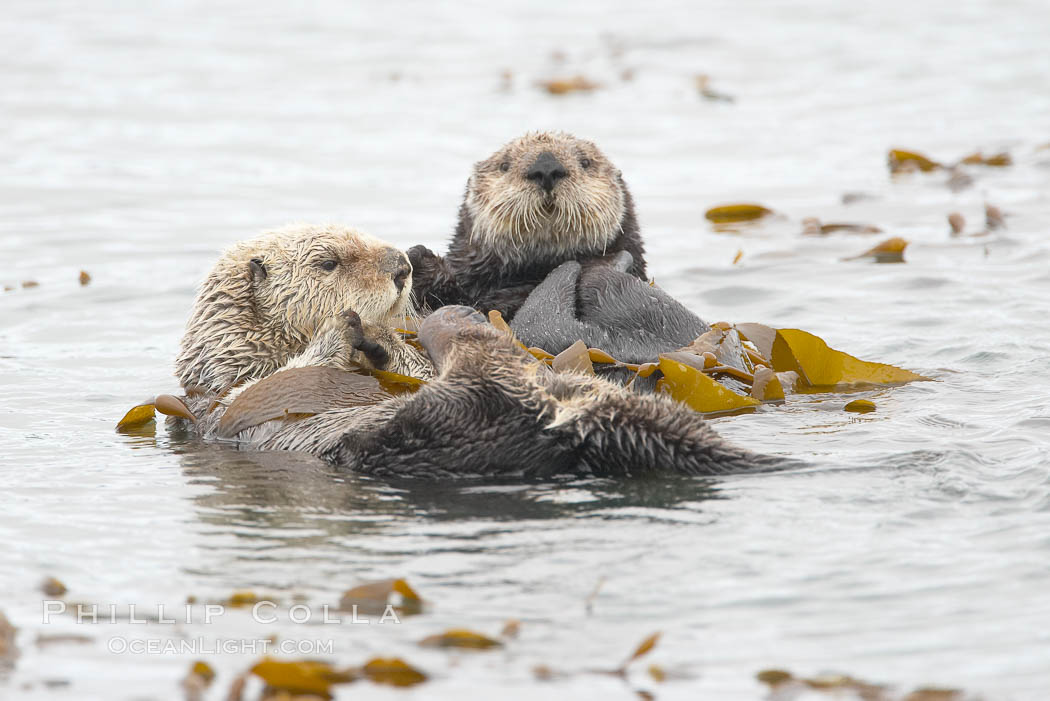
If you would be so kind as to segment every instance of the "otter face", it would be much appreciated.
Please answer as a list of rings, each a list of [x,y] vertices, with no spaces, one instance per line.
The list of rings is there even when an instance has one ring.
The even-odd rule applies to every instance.
[[[581,252],[600,253],[619,233],[626,206],[620,171],[615,168],[594,144],[563,133],[542,132],[527,134],[507,144],[489,158],[476,164],[468,184],[465,205],[473,221],[471,239],[488,245],[509,258],[525,260],[547,253],[571,255]]]
[[[356,312],[366,322],[385,325],[408,309],[412,284],[412,269],[404,253],[371,236],[350,228],[333,226],[307,226],[277,231],[258,241],[252,258],[248,261],[256,309],[265,325],[284,328],[290,336],[309,337],[327,319],[349,308]]]

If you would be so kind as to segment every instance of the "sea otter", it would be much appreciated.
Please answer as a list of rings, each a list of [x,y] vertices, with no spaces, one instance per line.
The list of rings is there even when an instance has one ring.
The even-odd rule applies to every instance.
[[[413,274],[401,252],[351,228],[300,226],[273,232],[227,249],[199,292],[176,365],[199,436],[230,440],[247,449],[305,451],[340,467],[387,478],[445,479],[467,477],[543,479],[558,476],[629,476],[664,472],[702,476],[783,468],[783,460],[756,455],[725,442],[696,412],[663,396],[641,396],[594,376],[555,373],[470,307],[444,306],[424,320],[418,338],[427,355],[404,343],[391,326],[405,310]],[[413,393],[394,396],[373,377],[346,371],[361,367],[383,367],[430,380]]]
[[[476,164],[467,184],[454,235],[443,259],[422,245],[407,250],[415,272],[414,298],[421,309],[430,310],[449,304],[464,304],[482,311],[497,310],[510,321],[531,292],[555,267],[571,259],[587,265],[606,262],[623,250],[631,255],[627,272],[636,278],[645,279],[644,250],[632,198],[620,172],[593,143],[562,132],[528,133],[506,144],[490,157]]]
[[[196,298],[176,361],[176,372],[192,413],[201,418],[215,402],[227,405],[254,382],[281,369],[316,366],[350,369],[356,367],[386,369],[425,380],[432,376],[432,365],[421,352],[406,344],[394,328],[411,308],[412,269],[403,251],[350,227],[297,225],[265,233],[227,248],[203,282]]]
[[[428,316],[423,323],[418,337],[436,367],[437,377],[414,394],[395,397],[381,403],[329,411],[287,425],[268,438],[251,445],[257,449],[306,451],[337,465],[384,478],[450,479],[469,477],[544,479],[562,475],[622,477],[659,473],[706,475],[762,471],[787,467],[787,460],[755,454],[727,443],[696,412],[663,396],[634,394],[613,383],[577,373],[557,374],[535,359],[471,308],[449,305]]]

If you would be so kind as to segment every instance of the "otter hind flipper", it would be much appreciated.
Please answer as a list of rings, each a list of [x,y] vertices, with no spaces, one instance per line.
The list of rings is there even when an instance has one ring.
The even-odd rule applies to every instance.
[[[642,362],[655,359],[659,353],[675,350],[689,344],[697,337],[710,329],[709,325],[660,288],[610,266],[591,265],[583,269],[577,286],[578,300],[578,317],[585,323],[607,329],[614,338],[630,341],[642,337],[649,346],[648,355],[628,362]],[[630,343],[630,347],[636,347],[638,343]],[[614,354],[613,349],[603,349]]]
[[[558,267],[532,292],[511,323],[512,328],[525,345],[540,347],[552,353],[561,352],[578,340],[584,341],[590,348],[600,348],[623,362],[640,363],[655,360],[658,354],[682,348],[711,327],[658,287],[652,286],[619,268],[632,265],[630,253],[622,252],[611,263],[595,263],[582,266],[573,260]]]
[[[604,348],[611,341],[608,335],[602,328],[582,322],[577,315],[577,285],[583,268],[578,262],[568,261],[555,268],[530,294],[511,322],[511,329],[525,345],[538,347],[553,353],[559,353],[581,339],[590,347]]]

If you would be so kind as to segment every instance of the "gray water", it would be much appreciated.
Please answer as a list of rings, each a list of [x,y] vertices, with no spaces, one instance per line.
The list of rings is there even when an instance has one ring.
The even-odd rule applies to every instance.
[[[358,681],[338,693],[395,698],[632,698],[643,688],[661,698],[757,699],[767,693],[754,674],[772,666],[807,675],[835,671],[908,689],[925,684],[961,688],[989,699],[1042,699],[1050,688],[1050,439],[1050,325],[1050,11],[1044,1],[805,3],[458,4],[240,3],[5,3],[0,36],[0,283],[16,288],[0,295],[0,451],[4,489],[0,527],[0,608],[19,629],[20,658],[0,679],[0,697],[175,699],[194,654],[113,654],[111,639],[332,640],[338,664],[358,664],[375,655],[403,657],[432,676],[407,692]],[[804,328],[858,357],[899,364],[937,381],[861,393],[879,406],[871,415],[846,414],[843,395],[795,395],[784,406],[715,421],[718,431],[753,450],[802,457],[812,469],[757,477],[409,489],[335,472],[316,462],[244,454],[180,441],[163,430],[118,435],[113,425],[138,399],[178,389],[170,370],[196,285],[224,245],[293,220],[349,223],[401,246],[446,243],[471,164],[526,129],[567,129],[597,142],[622,170],[634,193],[656,281],[705,318]],[[210,624],[78,624],[68,615],[43,623],[39,581],[56,575],[71,588],[66,600],[155,608],[224,599],[240,588],[319,608],[361,581],[403,576],[431,603],[425,614],[386,625],[260,624],[246,610],[230,611]],[[884,157],[890,147],[912,148],[949,162],[979,148],[1012,153],[1012,168],[972,168],[975,186],[952,193],[942,172],[889,178]],[[803,238],[801,218],[870,223],[911,241],[904,265],[844,261],[880,239],[847,234]],[[469,654],[418,648],[418,639],[454,626],[495,634],[509,618],[522,620],[520,636],[500,651]],[[702,216],[708,206],[758,200],[779,215],[735,233],[714,231]],[[980,231],[986,200],[1008,212],[1008,228],[983,237],[950,238],[945,216],[959,210]],[[258,653],[204,655],[219,673],[206,698],[219,698]],[[577,671],[617,665],[654,630],[664,637],[625,680]],[[554,97],[534,83],[579,73],[603,85],[593,93]],[[693,84],[699,72],[735,102],[704,101]],[[549,681],[534,678],[538,663],[574,674]],[[644,670],[652,662],[676,677],[657,684]],[[846,207],[840,195],[854,190],[873,196]],[[85,641],[37,642],[38,637],[71,634]]]

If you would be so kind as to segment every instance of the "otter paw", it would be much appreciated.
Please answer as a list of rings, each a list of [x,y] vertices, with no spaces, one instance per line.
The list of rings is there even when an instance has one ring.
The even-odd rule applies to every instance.
[[[440,257],[425,246],[421,245],[417,245],[408,249],[406,253],[414,270],[425,267],[429,264],[433,265],[434,261],[440,260]]]
[[[344,325],[344,334],[349,345],[355,349],[359,349],[366,340],[362,321],[358,313],[353,310],[348,308],[338,315]]]
[[[384,369],[389,362],[389,353],[386,348],[369,336],[380,337],[374,328],[367,331],[359,315],[351,309],[346,309],[339,316],[345,324],[344,334],[347,341],[353,350],[360,352],[375,369]]]

